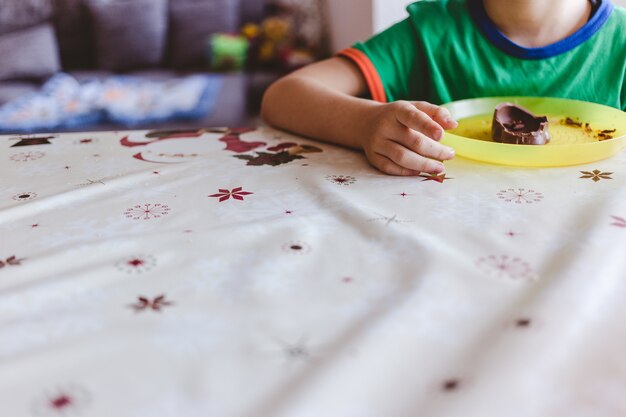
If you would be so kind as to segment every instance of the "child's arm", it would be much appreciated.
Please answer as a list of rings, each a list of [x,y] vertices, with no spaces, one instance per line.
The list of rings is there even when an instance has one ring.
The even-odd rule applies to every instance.
[[[363,76],[356,66],[343,58],[335,57],[311,65],[293,73],[278,81],[269,88],[263,99],[262,116],[266,122],[277,127],[314,138],[364,150],[370,163],[385,173],[396,175],[416,175],[422,172],[440,173],[444,171],[444,166],[440,161],[454,158],[454,150],[437,142],[443,135],[443,130],[457,127],[447,110],[429,103],[400,101],[384,104],[358,97],[367,94],[367,86]]]

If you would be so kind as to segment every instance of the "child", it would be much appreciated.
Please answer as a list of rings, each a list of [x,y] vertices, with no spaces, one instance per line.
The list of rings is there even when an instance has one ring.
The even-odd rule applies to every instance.
[[[408,6],[409,17],[365,42],[343,51],[336,57],[306,67],[283,78],[270,87],[264,97],[262,116],[271,125],[315,138],[363,150],[370,163],[387,174],[409,176],[422,172],[439,173],[444,171],[443,161],[454,158],[454,150],[439,143],[445,129],[455,128],[457,124],[439,104],[467,98],[490,96],[539,96],[562,97],[595,102],[626,110],[626,10],[614,7],[608,0],[424,0]]]

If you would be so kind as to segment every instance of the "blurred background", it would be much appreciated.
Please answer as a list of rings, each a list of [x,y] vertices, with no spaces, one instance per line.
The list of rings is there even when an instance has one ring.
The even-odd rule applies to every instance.
[[[412,1],[404,0],[0,0],[0,133],[83,130],[116,130],[128,128],[195,128],[205,126],[239,126],[257,123],[260,101],[264,91],[278,77],[314,61],[325,58],[357,41],[365,39],[406,16],[405,7]],[[614,0],[616,4],[626,6],[626,0]]]

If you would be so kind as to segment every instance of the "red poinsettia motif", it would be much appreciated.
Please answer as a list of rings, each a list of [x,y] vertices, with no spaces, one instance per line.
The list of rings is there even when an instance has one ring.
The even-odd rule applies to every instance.
[[[231,197],[236,200],[242,201],[244,200],[244,196],[254,194],[251,192],[243,191],[243,187],[238,187],[231,190],[225,189],[219,189],[218,193],[210,195],[209,197],[219,198],[219,202],[225,201],[231,198]]]
[[[626,228],[626,219],[616,216],[611,216],[614,221],[614,223],[612,223],[612,226],[614,226],[622,228]]]
[[[174,304],[167,300],[165,295],[160,295],[151,300],[149,298],[142,296],[137,297],[138,301],[134,304],[129,306],[138,312],[146,310],[151,310],[159,312],[161,311],[162,307],[168,306]]]
[[[21,265],[21,261],[25,260],[23,258],[19,259],[14,255],[5,259],[5,261],[0,260],[0,269],[6,266],[16,266]]]

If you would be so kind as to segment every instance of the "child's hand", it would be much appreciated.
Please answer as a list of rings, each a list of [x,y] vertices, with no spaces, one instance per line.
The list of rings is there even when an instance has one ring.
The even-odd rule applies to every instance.
[[[368,120],[370,134],[363,143],[363,148],[368,159],[372,165],[390,175],[409,176],[417,175],[421,172],[434,173],[441,173],[446,169],[441,161],[452,159],[455,154],[453,149],[438,143],[443,137],[444,129],[451,129],[457,127],[458,123],[453,119],[447,109],[425,102],[416,102],[399,101],[376,107],[373,111],[372,117]]]

